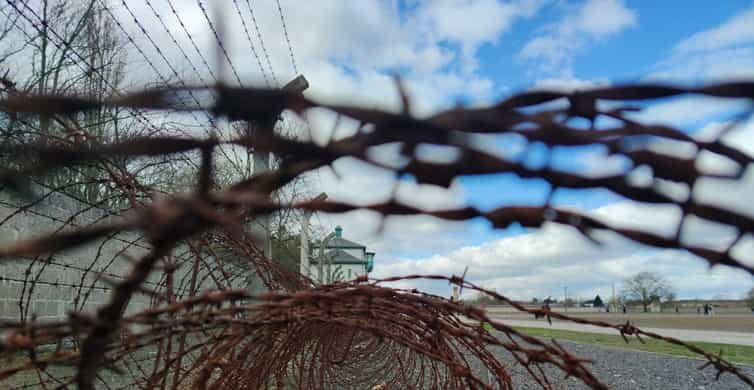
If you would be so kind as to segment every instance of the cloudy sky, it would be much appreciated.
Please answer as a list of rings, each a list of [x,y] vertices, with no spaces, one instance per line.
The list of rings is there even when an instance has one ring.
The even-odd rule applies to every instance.
[[[576,89],[630,81],[663,80],[690,84],[754,76],[754,7],[750,1],[728,0],[710,5],[705,1],[626,2],[618,0],[566,1],[562,0],[314,1],[280,0],[280,10],[275,0],[206,0],[202,2],[225,38],[225,48],[244,85],[277,86],[295,76],[294,65],[311,82],[306,96],[330,102],[347,102],[396,110],[400,101],[392,76],[397,73],[405,80],[415,114],[421,116],[458,104],[474,106],[490,104],[510,94],[534,88]],[[460,274],[467,265],[469,279],[518,299],[562,295],[564,285],[577,297],[609,296],[625,276],[644,270],[662,273],[672,282],[681,298],[724,296],[737,298],[754,285],[751,276],[721,268],[709,269],[704,262],[686,253],[648,248],[605,234],[603,247],[595,247],[566,227],[549,225],[536,232],[515,227],[495,231],[482,222],[446,223],[427,217],[390,218],[378,235],[379,219],[365,211],[343,215],[318,217],[325,226],[343,225],[345,237],[362,242],[377,252],[374,277],[413,273]],[[217,66],[216,40],[198,3],[192,0],[129,0],[127,4],[172,64],[186,81],[211,80],[211,75],[189,40],[190,34],[212,68]],[[513,204],[542,204],[548,187],[543,181],[519,179],[510,175],[460,178],[448,191],[401,181],[398,198],[431,209],[471,204],[484,209]],[[633,203],[605,191],[560,191],[555,195],[554,204],[578,208],[604,219],[669,233],[678,219],[678,210],[666,207],[650,207]],[[700,138],[713,135],[746,103],[695,97],[656,102],[635,118],[643,122],[672,124]],[[394,189],[392,175],[348,159],[314,174],[315,192],[326,191],[331,198],[367,203],[385,200]],[[693,195],[753,214],[746,206],[754,188],[754,173],[746,175],[742,183],[703,181]],[[561,169],[600,174],[625,169],[624,161],[604,158],[604,150],[587,149],[557,153],[552,161]],[[111,1],[113,11],[151,61],[167,76],[170,70],[120,1]],[[684,239],[719,246],[732,239],[733,232],[703,221],[692,221],[684,232]],[[517,139],[479,138],[479,148],[506,155],[519,152],[525,146]],[[157,76],[134,47],[129,46],[128,67],[138,75],[132,82],[152,80]],[[743,124],[725,140],[754,154],[754,125]],[[316,111],[308,117],[314,138],[323,140],[332,129],[334,117]],[[714,156],[701,156],[707,170],[731,168]],[[449,295],[449,285],[427,283],[418,285],[439,294]],[[687,153],[682,145],[655,145],[656,150],[677,154]],[[746,238],[735,251],[743,259],[754,245]],[[427,148],[420,153],[446,159],[452,152]],[[334,131],[338,138],[355,131],[346,121]],[[222,78],[235,84],[232,69],[226,63]],[[387,158],[396,150],[389,145],[375,152]],[[291,48],[287,44],[280,11],[284,16]]]

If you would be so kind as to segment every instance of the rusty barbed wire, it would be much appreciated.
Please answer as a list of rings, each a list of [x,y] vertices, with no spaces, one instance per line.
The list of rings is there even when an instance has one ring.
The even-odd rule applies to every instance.
[[[257,388],[264,387],[325,388],[342,386],[400,388],[513,388],[509,365],[491,351],[503,347],[542,389],[558,387],[542,367],[551,366],[597,390],[608,387],[590,372],[588,363],[555,342],[531,337],[489,317],[481,308],[416,291],[384,287],[385,283],[416,279],[441,280],[500,299],[521,312],[614,329],[617,334],[661,340],[684,347],[703,358],[720,374],[734,375],[753,388],[754,382],[734,365],[691,344],[643,330],[630,323],[615,325],[522,306],[501,294],[480,287],[459,276],[412,275],[318,285],[266,258],[244,226],[249,219],[290,208],[331,213],[370,210],[384,216],[425,215],[458,222],[482,217],[499,229],[515,224],[536,229],[549,222],[572,227],[587,238],[598,242],[597,231],[608,231],[649,246],[687,250],[712,266],[721,265],[754,275],[754,266],[730,254],[738,240],[723,250],[685,243],[679,234],[687,217],[693,216],[735,228],[741,237],[754,231],[754,219],[731,209],[693,199],[672,197],[655,186],[639,186],[625,180],[626,173],[590,176],[559,170],[549,165],[538,168],[475,148],[468,138],[476,133],[511,134],[552,147],[599,145],[637,165],[650,166],[654,179],[675,182],[692,190],[701,177],[738,181],[753,158],[719,139],[700,141],[673,127],[642,124],[627,117],[630,108],[600,110],[597,101],[627,102],[693,94],[727,98],[754,99],[754,83],[738,82],[691,88],[648,84],[606,87],[572,93],[539,91],[516,95],[488,108],[452,109],[421,120],[410,115],[407,107],[399,114],[379,110],[322,103],[283,91],[222,86],[172,87],[145,90],[103,100],[69,96],[43,96],[7,91],[0,101],[0,109],[10,115],[62,116],[108,107],[177,112],[202,110],[233,120],[261,120],[287,109],[299,114],[318,107],[372,126],[371,130],[322,144],[282,137],[269,128],[232,139],[153,136],[108,143],[29,143],[0,147],[2,156],[24,156],[28,164],[0,172],[0,185],[22,197],[35,193],[18,177],[37,177],[60,169],[99,163],[115,157],[135,159],[195,152],[202,156],[192,193],[154,195],[133,176],[129,185],[120,172],[107,171],[106,180],[129,197],[129,208],[113,220],[61,230],[39,237],[19,240],[0,248],[0,260],[53,255],[87,244],[115,241],[117,235],[137,231],[145,244],[138,256],[126,255],[126,272],[106,279],[112,294],[96,312],[69,311],[66,321],[40,321],[33,317],[1,323],[0,356],[18,357],[12,366],[0,369],[0,381],[29,371],[38,383],[53,387],[108,385],[107,372],[131,382],[124,385],[146,388]],[[471,206],[431,211],[393,199],[370,205],[331,201],[274,202],[270,195],[304,173],[327,166],[345,156],[446,189],[456,177],[504,172],[548,181],[551,194],[561,188],[602,188],[639,203],[675,205],[682,213],[675,236],[669,237],[639,229],[622,227],[581,212],[551,206],[550,198],[540,206],[510,206],[484,211]],[[273,153],[283,158],[279,168],[240,180],[222,189],[215,185],[212,153],[225,145]],[[678,141],[726,158],[738,165],[735,173],[706,173],[695,166],[696,158],[673,157],[633,145],[631,137]],[[443,163],[422,161],[415,152],[419,144],[449,146],[458,151],[457,159]],[[371,148],[399,141],[406,163],[398,167],[384,165],[368,153]],[[212,91],[217,98],[213,105],[192,107],[171,97],[188,91]],[[610,117],[618,123],[606,129],[573,127],[567,120],[575,116],[594,122],[599,117]],[[251,272],[269,292],[253,293],[238,287],[238,280]],[[134,312],[126,312],[137,293],[152,296],[148,306]],[[523,110],[565,98],[568,107]],[[32,271],[21,281],[49,283]],[[176,284],[176,272],[187,271]],[[67,365],[75,371],[54,371]],[[99,259],[83,269],[92,270]],[[477,324],[490,324],[493,331]]]
[[[271,86],[254,44],[251,38],[251,35],[249,31],[244,17],[238,4],[238,0],[233,0],[233,4],[235,8],[237,14],[240,20],[252,53],[256,60],[258,66],[262,75],[266,86],[270,88]],[[261,35],[258,34],[262,48],[264,48],[263,42],[261,39]],[[274,73],[270,67],[271,74],[274,79]],[[278,84],[276,78],[274,83]],[[253,16],[253,9],[252,11],[252,18]],[[256,27],[256,21],[254,22]]]
[[[279,0],[277,0],[277,5],[280,16],[285,38],[287,43],[288,48],[293,70],[295,75],[299,73],[297,65],[295,59],[287,27],[285,21],[284,14]]]

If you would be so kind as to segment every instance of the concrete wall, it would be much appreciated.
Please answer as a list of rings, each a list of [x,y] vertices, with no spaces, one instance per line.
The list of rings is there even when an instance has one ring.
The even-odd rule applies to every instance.
[[[24,258],[0,261],[0,319],[30,319],[32,315],[41,320],[63,319],[69,311],[93,312],[109,300],[112,286],[98,277],[101,272],[107,277],[114,280],[122,279],[130,271],[131,263],[121,255],[125,253],[136,259],[148,251],[149,246],[135,231],[120,234],[77,249],[36,258]],[[0,195],[0,245],[54,231],[62,227],[69,229],[90,224],[95,221],[106,222],[118,218],[98,209],[94,209],[69,197],[57,193],[47,197],[41,202],[29,207],[23,202]],[[176,272],[174,278],[175,293],[180,297],[188,294],[194,257],[185,244],[174,249],[173,256],[187,260]],[[202,263],[197,284],[199,291],[217,288],[212,277],[223,279],[213,260],[207,255]],[[151,297],[140,292],[133,297],[127,309],[126,314],[143,310],[150,305]],[[144,286],[150,289],[158,289],[162,272],[154,272]],[[245,288],[247,282],[242,274],[234,278],[233,288]],[[32,280],[38,281],[32,288]],[[43,188],[38,193],[45,193]]]

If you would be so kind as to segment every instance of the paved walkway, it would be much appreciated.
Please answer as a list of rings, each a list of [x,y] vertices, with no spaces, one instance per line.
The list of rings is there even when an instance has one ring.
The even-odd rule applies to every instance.
[[[754,333],[719,331],[705,331],[682,329],[652,328],[641,327],[641,329],[646,331],[656,333],[665,336],[673,337],[683,341],[687,341],[708,342],[730,344],[754,346]],[[592,333],[609,334],[618,335],[617,330],[568,322],[553,321],[552,326],[545,320],[520,320],[498,319],[509,325],[516,326],[541,328],[563,330]]]

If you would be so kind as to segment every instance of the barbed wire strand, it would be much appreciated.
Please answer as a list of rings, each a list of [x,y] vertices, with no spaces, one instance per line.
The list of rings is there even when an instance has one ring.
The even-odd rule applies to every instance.
[[[289,51],[291,61],[293,70],[294,70],[294,74],[299,74],[295,58],[293,52],[291,41],[289,37],[288,30],[286,25],[284,16],[282,8],[280,2],[280,0],[276,0],[279,13],[280,14],[281,22]]]
[[[254,11],[252,6],[250,0],[246,0],[247,7],[249,11],[255,30],[257,34],[257,38],[259,42],[261,47],[270,71],[275,86],[280,87],[281,84],[278,81],[272,66],[269,54],[264,43],[260,29],[256,19]]]
[[[184,23],[182,19],[178,13],[171,0],[166,0],[169,6],[171,11],[189,40],[192,46],[197,54],[200,58],[202,62],[205,66],[214,82],[217,83],[219,80],[214,73],[212,68],[202,53],[192,35],[187,28]]]
[[[233,74],[239,86],[243,87],[244,85],[237,71],[237,70],[230,57],[223,42],[222,38],[219,33],[211,19],[204,5],[201,0],[197,0],[197,4],[199,7],[215,39],[219,49],[222,54],[230,67]]]
[[[252,40],[244,17],[238,4],[238,0],[233,0],[233,3],[240,20],[252,52],[256,60],[266,85],[269,89],[270,83],[267,76],[255,47]]]

